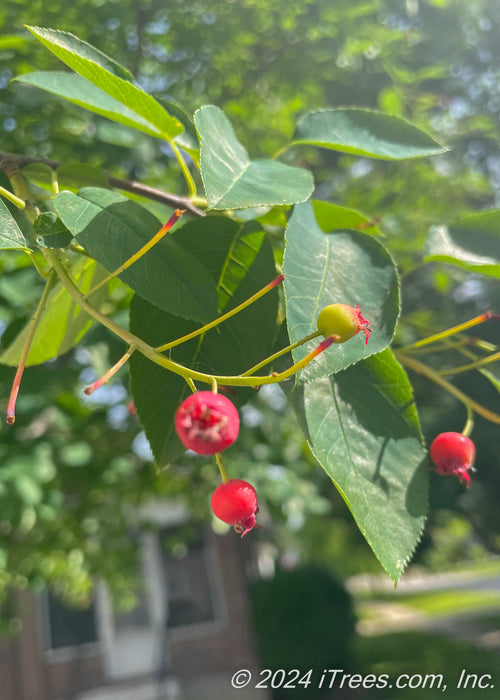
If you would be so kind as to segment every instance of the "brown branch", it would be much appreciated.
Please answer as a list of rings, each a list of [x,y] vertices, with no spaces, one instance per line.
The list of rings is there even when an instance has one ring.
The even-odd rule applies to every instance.
[[[115,177],[106,171],[104,172],[111,186],[132,193],[137,194],[157,202],[185,210],[194,216],[200,217],[206,215],[203,211],[192,204],[190,199],[168,193],[158,189],[137,182]],[[7,173],[15,166],[20,167],[33,163],[42,163],[54,169],[56,169],[62,164],[58,161],[45,158],[27,156],[0,151],[0,169]]]

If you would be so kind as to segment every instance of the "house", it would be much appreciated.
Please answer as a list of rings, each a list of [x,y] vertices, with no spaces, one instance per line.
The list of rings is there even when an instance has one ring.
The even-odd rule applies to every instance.
[[[186,545],[182,540],[172,549],[165,546],[186,517],[173,509],[166,519],[161,507],[150,506],[147,517],[160,527],[157,531],[145,527],[139,536],[144,585],[136,608],[127,614],[115,614],[106,585],[97,583],[93,605],[85,611],[70,609],[49,593],[36,596],[26,593],[20,594],[18,599],[24,621],[22,630],[18,636],[0,642],[0,700],[228,700],[237,694],[238,700],[267,699],[267,691],[244,688],[235,691],[231,684],[231,676],[240,669],[248,669],[258,675],[258,662],[246,588],[246,571],[251,560],[249,544],[231,532],[221,536],[208,529],[202,531]]]

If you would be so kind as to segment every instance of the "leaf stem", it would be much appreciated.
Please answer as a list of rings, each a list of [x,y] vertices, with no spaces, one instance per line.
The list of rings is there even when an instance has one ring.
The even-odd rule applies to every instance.
[[[433,335],[429,336],[400,349],[405,351],[424,346],[449,337],[492,318],[500,318],[498,315],[494,314],[490,311],[486,311],[486,312],[468,321]]]
[[[58,194],[59,192],[59,184],[56,172],[52,168],[51,171],[51,183],[52,191],[54,196]]]
[[[464,436],[469,437],[474,427],[474,417],[472,409],[469,405],[466,406],[467,412],[467,419],[464,427],[462,433]]]
[[[32,251],[28,249],[27,248],[24,252],[29,256],[30,260],[39,274],[43,279],[47,280],[48,276],[49,276],[50,272],[44,272],[39,265]]]
[[[86,300],[100,289],[131,266],[148,252],[155,245],[159,242],[181,217],[185,210],[176,209],[174,213],[170,218],[152,238],[127,260],[118,267],[115,271],[111,273],[97,284],[82,297]]]
[[[472,370],[481,368],[483,366],[500,360],[500,351],[490,355],[476,360],[470,363],[456,367],[444,369],[439,371],[438,374],[442,376],[457,374]]]
[[[1,186],[0,187],[0,195],[2,196],[13,204],[20,209],[25,209],[26,205],[25,201],[8,190]]]
[[[185,380],[193,393],[195,393],[197,392],[197,388],[193,381],[190,377],[184,377]]]
[[[49,294],[56,279],[53,269],[49,275],[43,293],[36,310],[32,318],[31,325],[25,345],[22,354],[20,362],[17,369],[8,403],[6,418],[7,424],[13,424],[15,421],[15,408],[21,381],[30,349],[37,329],[45,308]]]
[[[84,393],[88,396],[92,395],[96,390],[107,383],[129,359],[136,349],[135,345],[130,345],[126,353],[120,358],[116,364],[112,367],[102,376],[94,382],[84,388]]]
[[[285,279],[282,273],[262,289],[257,292],[244,302],[213,321],[194,331],[182,337],[158,347],[154,349],[158,352],[163,352],[169,349],[187,341],[204,333],[240,312],[245,308],[253,303],[280,284]]]
[[[215,457],[219,470],[221,477],[223,483],[228,483],[229,479],[229,478],[223,464],[221,453],[215,453]]]
[[[484,407],[462,392],[449,382],[441,377],[436,371],[412,357],[407,356],[403,353],[397,352],[395,354],[400,363],[408,367],[416,372],[425,376],[443,388],[465,405],[488,420],[495,423],[500,424],[500,415]]]
[[[214,378],[220,385],[253,387],[280,382],[288,378],[304,367],[334,342],[333,336],[324,339],[317,347],[301,360],[286,370],[280,373],[274,373],[269,376],[230,376],[206,374],[189,369],[167,358],[144,341],[127,330],[100,312],[84,299],[83,295],[72,280],[54,249],[44,249],[43,252],[47,259],[52,265],[59,279],[68,292],[83,310],[109,330],[130,345],[135,345],[137,350],[154,363],[184,378],[211,384]]]
[[[275,160],[277,159],[290,148],[292,144],[288,143],[281,147],[276,153],[272,155],[272,159]]]
[[[196,197],[197,193],[196,185],[187,165],[181,151],[177,146],[174,141],[169,141],[170,145],[176,157],[185,179],[188,186],[189,192],[189,197]]]
[[[320,332],[319,330],[306,336],[292,344],[275,353],[242,374],[242,376],[246,376],[254,373],[266,365],[271,363],[276,359],[298,347],[315,338],[322,334]]]

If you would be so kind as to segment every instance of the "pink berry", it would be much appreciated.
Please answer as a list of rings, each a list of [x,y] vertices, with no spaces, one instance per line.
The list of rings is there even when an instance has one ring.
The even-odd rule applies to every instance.
[[[258,505],[256,492],[253,486],[249,483],[240,479],[230,479],[229,481],[218,486],[212,496],[212,508],[215,515],[221,520],[234,527],[235,530],[243,536],[255,527],[260,527],[256,523],[255,515],[258,511]]]
[[[437,436],[430,446],[430,456],[436,467],[435,471],[442,475],[455,475],[469,487],[470,479],[468,471],[472,466],[475,456],[475,447],[473,442],[463,434],[455,432],[445,432]]]
[[[228,448],[236,439],[239,432],[239,416],[237,410],[231,401],[225,396],[208,391],[201,391],[191,395],[181,404],[176,413],[175,422],[176,430],[185,447],[199,454],[213,454]]]

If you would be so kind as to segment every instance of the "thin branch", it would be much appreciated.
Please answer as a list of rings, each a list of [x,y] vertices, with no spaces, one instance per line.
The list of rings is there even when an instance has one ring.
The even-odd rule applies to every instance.
[[[193,215],[200,217],[205,216],[204,211],[195,206],[190,199],[168,193],[134,181],[117,178],[105,172],[109,182],[115,188],[138,194],[146,198],[177,208],[184,209]]]
[[[26,202],[11,192],[5,189],[4,187],[0,186],[0,195],[5,198],[13,204],[20,209],[24,209],[26,206]]]
[[[87,301],[83,299],[83,295],[72,280],[54,249],[44,249],[43,254],[52,265],[59,279],[70,295],[82,309],[129,345],[133,345],[146,357],[156,364],[165,368],[182,377],[206,383],[211,385],[214,378],[219,385],[232,386],[244,386],[253,387],[280,382],[288,378],[298,371],[302,369],[318,355],[329,347],[334,341],[334,337],[330,336],[326,338],[312,351],[298,362],[281,373],[274,373],[269,376],[227,376],[211,375],[190,369],[165,357],[147,343],[100,312]]]
[[[107,383],[124,365],[131,357],[135,350],[135,346],[131,345],[126,352],[105,374],[89,385],[84,388],[84,393],[88,396],[92,395],[96,390]]]
[[[103,279],[90,290],[82,297],[86,300],[104,286],[117,276],[126,270],[138,260],[142,257],[161,240],[172,227],[177,222],[184,212],[183,210],[177,209],[169,219],[153,237],[133,255],[115,270]]]
[[[452,384],[443,378],[429,366],[422,363],[413,358],[402,353],[396,352],[395,355],[399,362],[416,372],[426,377],[447,391],[465,405],[473,410],[480,415],[494,423],[500,424],[500,415],[486,408],[468,396],[458,389]]]
[[[500,352],[497,352],[491,355],[481,358],[467,364],[455,367],[444,369],[438,372],[440,376],[453,375],[477,369],[481,369],[483,366],[491,363],[500,361]]]
[[[133,181],[115,177],[105,170],[104,172],[111,186],[146,198],[172,207],[184,209],[194,216],[200,217],[206,215],[203,211],[194,205],[189,198],[179,196]],[[33,163],[42,163],[56,170],[62,164],[58,161],[40,157],[33,157],[4,152],[0,152],[0,169],[3,169],[10,164],[16,164],[20,167]]]
[[[56,279],[55,271],[52,270],[49,276],[42,295],[36,310],[32,318],[28,336],[23,349],[21,359],[17,369],[8,403],[6,421],[9,425],[15,423],[15,408],[20,385],[28,357],[36,331],[45,310],[48,297]]]
[[[468,321],[447,329],[441,332],[429,336],[400,349],[404,352],[430,344],[449,337],[455,334],[482,323],[489,319],[500,319],[499,315],[495,314],[490,311],[486,311],[486,312]]]
[[[275,353],[251,368],[242,374],[242,376],[245,376],[253,374],[257,371],[263,367],[296,348],[321,335],[320,331],[316,331],[306,336]]]
[[[189,340],[202,334],[215,327],[241,311],[253,303],[283,282],[285,276],[281,274],[245,301],[213,321],[194,331],[182,337],[155,348],[156,352],[163,352]]]

